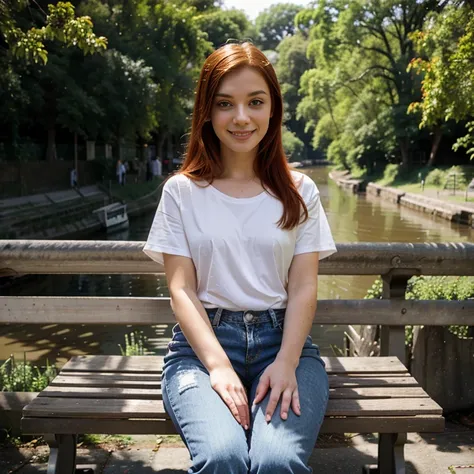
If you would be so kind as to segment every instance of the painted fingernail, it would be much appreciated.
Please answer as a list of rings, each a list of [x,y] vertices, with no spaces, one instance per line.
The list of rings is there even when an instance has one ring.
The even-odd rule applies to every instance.
[[[248,430],[248,425],[245,425],[244,428],[246,430]]]
[[[285,413],[282,413],[282,419],[286,420],[287,418],[287,413],[283,412]]]
[[[268,415],[267,413],[266,418],[267,424],[271,419],[271,417],[269,413]]]

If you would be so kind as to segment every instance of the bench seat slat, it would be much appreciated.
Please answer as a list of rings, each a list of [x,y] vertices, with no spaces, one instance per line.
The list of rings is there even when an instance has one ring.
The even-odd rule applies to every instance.
[[[144,419],[136,420],[100,420],[89,418],[80,419],[64,418],[35,418],[23,417],[22,422],[23,433],[32,434],[56,433],[61,434],[75,434],[79,433],[90,434],[175,434],[176,430],[170,420],[148,420]],[[325,418],[320,433],[357,433],[432,432],[439,432],[444,430],[444,419],[437,415],[417,415],[419,416],[373,417]]]
[[[156,389],[161,387],[161,381],[154,381],[135,379],[136,378],[122,380],[121,378],[83,377],[66,377],[61,374],[54,379],[49,386],[86,387],[111,387],[134,388],[138,389],[143,388]],[[396,387],[415,387],[420,386],[413,377],[381,377],[359,378],[355,379],[351,377],[339,376],[333,376],[329,375],[329,384],[331,388],[342,387]]]
[[[142,399],[162,399],[162,389],[150,389],[112,387],[99,386],[101,387],[83,387],[58,385],[60,386],[48,386],[40,393],[40,397],[94,398],[111,399],[115,398],[119,399],[123,398]],[[428,394],[420,387],[370,387],[366,388],[330,388],[329,399],[358,399],[371,398],[375,399],[388,398],[428,398]]]
[[[124,380],[161,380],[162,376],[162,372],[150,374],[148,373],[122,372],[109,372],[101,371],[103,372],[93,371],[77,371],[61,370],[61,376],[68,377],[78,376],[83,377],[123,377]],[[329,376],[341,376],[339,377],[347,376],[353,378],[361,378],[398,377],[405,377],[410,376],[410,372],[406,371],[405,372],[395,373],[375,373],[373,374],[368,372],[354,373],[334,374]]]
[[[25,416],[52,417],[60,417],[65,416],[69,417],[124,418],[134,417],[139,418],[152,418],[157,417],[168,418],[164,410],[162,400],[108,399],[106,404],[103,399],[59,398],[37,397],[34,401],[25,407],[23,412]],[[345,399],[335,400],[329,399],[326,416],[389,416],[417,414],[442,414],[442,408],[429,398],[406,398],[400,399],[394,398],[392,399],[363,399],[353,400]]]
[[[75,356],[63,366],[62,371],[90,371],[154,373],[160,373],[163,365],[163,357],[159,356],[136,356],[132,357],[122,356],[112,356],[97,355],[93,356]],[[346,357],[342,358],[334,357],[322,357],[326,365],[327,374],[350,373],[408,373],[406,368],[397,357]]]

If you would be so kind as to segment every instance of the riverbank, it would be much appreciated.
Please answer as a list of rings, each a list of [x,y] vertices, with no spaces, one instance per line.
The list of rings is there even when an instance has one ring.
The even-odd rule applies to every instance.
[[[99,231],[102,226],[93,211],[102,206],[115,202],[122,202],[126,204],[129,217],[135,217],[151,211],[156,208],[161,192],[160,184],[163,180],[143,183],[132,183],[125,186],[114,185],[107,189],[100,185],[86,187],[0,200],[0,239],[59,239],[78,238]]]
[[[456,202],[449,199],[449,191],[443,190],[423,189],[419,184],[414,190],[410,192],[404,189],[404,186],[408,186],[413,189],[412,185],[391,186],[381,185],[376,182],[366,181],[362,179],[352,177],[348,171],[331,171],[328,176],[340,187],[355,193],[365,192],[369,195],[392,202],[402,207],[408,208],[433,216],[437,216],[450,221],[468,225],[474,228],[474,202]]]

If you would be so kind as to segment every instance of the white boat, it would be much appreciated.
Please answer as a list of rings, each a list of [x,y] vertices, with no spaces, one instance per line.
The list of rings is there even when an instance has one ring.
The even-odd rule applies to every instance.
[[[93,211],[97,216],[99,220],[106,229],[108,231],[117,230],[121,229],[128,228],[129,222],[127,211],[127,205],[119,203],[115,203],[108,205],[104,206]]]

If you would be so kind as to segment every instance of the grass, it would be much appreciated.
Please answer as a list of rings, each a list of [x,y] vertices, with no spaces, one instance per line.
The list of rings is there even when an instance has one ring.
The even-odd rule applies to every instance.
[[[149,181],[144,183],[129,183],[123,186],[122,186],[117,183],[112,183],[111,188],[111,193],[113,197],[122,201],[132,201],[145,196],[157,190],[157,189],[163,181],[165,179],[161,178],[161,179],[153,181]]]
[[[379,185],[393,187],[408,192],[422,194],[431,197],[438,197],[444,200],[460,203],[466,202],[465,195],[467,185],[474,177],[474,166],[465,166],[430,168],[418,168],[403,172],[398,165],[388,165],[385,169],[383,176],[379,176],[373,181]],[[448,175],[453,169],[462,175],[461,180],[461,184],[454,195],[451,190],[444,188]],[[468,193],[468,202],[474,202],[474,190]],[[425,185],[422,189],[421,180],[425,179]]]

